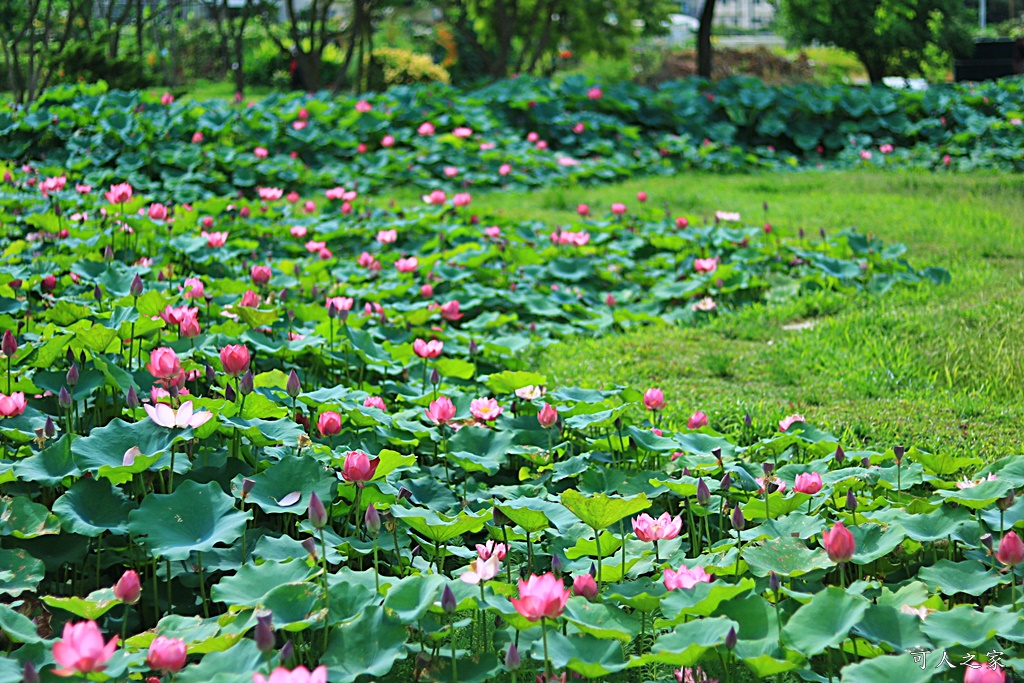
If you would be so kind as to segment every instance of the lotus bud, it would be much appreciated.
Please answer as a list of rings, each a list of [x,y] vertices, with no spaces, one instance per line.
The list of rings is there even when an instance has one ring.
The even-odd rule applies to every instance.
[[[311,493],[308,514],[308,518],[313,528],[318,529],[322,528],[326,524],[327,518],[327,512],[324,505],[315,491]]]
[[[250,478],[243,478],[241,490],[243,499],[245,499],[252,491],[256,485],[256,481]]]
[[[779,592],[781,585],[781,581],[778,575],[773,571],[769,574],[769,587],[772,592],[777,596]]]
[[[870,458],[866,456],[861,459],[861,466],[866,469],[871,467]]]
[[[129,389],[126,395],[126,403],[127,407],[131,410],[135,410],[140,404],[139,400],[138,395],[133,385]]]
[[[366,511],[364,517],[364,524],[368,534],[372,537],[376,537],[380,530],[381,526],[381,518],[375,506],[371,502]]]
[[[688,467],[684,467],[682,474],[683,477],[690,477],[691,473]]]
[[[338,311],[337,307],[333,301],[330,301],[327,310],[329,318],[333,318],[337,317]]]
[[[504,660],[505,667],[510,671],[515,671],[521,666],[521,657],[514,643],[510,643],[508,650],[506,653]]]
[[[617,417],[614,423],[616,430],[621,431],[623,424],[622,419]]]
[[[58,403],[60,407],[66,410],[71,407],[72,399],[70,394],[66,386],[62,386],[59,392],[58,397]]]
[[[1012,489],[1006,496],[999,498],[996,502],[997,508],[1004,512],[1007,510],[1014,504],[1015,500],[1015,493]]]
[[[496,506],[492,511],[492,518],[494,523],[499,526],[506,526],[511,524],[511,520],[499,509]]]
[[[741,532],[745,526],[745,519],[743,514],[741,508],[737,505],[732,514],[731,519],[732,526],[737,532]]]
[[[841,465],[845,459],[845,453],[841,445],[837,445],[835,453],[835,459],[836,463]]]
[[[478,346],[475,340],[471,340],[469,344],[469,351],[470,355],[475,355],[478,351]]]
[[[710,502],[710,490],[703,478],[698,479],[697,490],[696,494],[699,505],[705,506]]]
[[[275,635],[271,624],[272,620],[272,615],[268,614],[257,618],[257,624],[254,630],[254,637],[256,644],[258,650],[263,653],[267,653],[274,647],[275,641]]]
[[[722,457],[722,452],[720,447],[715,447],[711,450],[711,454],[720,462]]]
[[[13,334],[9,328],[4,334],[2,341],[2,355],[8,358],[13,357],[17,351],[17,342]]]
[[[103,252],[103,256],[104,260],[109,261],[113,260],[114,254],[112,247],[108,244]]]
[[[144,285],[140,274],[136,273],[130,285],[130,293],[133,297],[137,297],[141,296],[144,290]]]
[[[75,356],[72,349],[69,347],[67,351],[65,356],[68,363],[73,363],[75,360]]]
[[[279,652],[279,663],[283,664],[290,661],[294,656],[294,647],[291,640],[287,640]]]
[[[83,365],[85,364],[86,360],[84,349],[80,351],[79,358],[79,363]]]
[[[301,391],[301,384],[298,376],[294,369],[292,369],[289,374],[286,385],[286,392],[290,397],[295,398]]]
[[[803,228],[802,227],[798,229],[798,235],[799,239],[803,240],[805,236],[805,232]]]
[[[846,509],[851,512],[855,512],[858,506],[858,502],[856,497],[852,489],[849,489],[847,493],[846,504]]]
[[[141,584],[139,574],[134,570],[127,570],[113,587],[113,593],[116,599],[127,604],[135,604],[139,599],[141,595]]]
[[[230,403],[235,402],[237,397],[234,389],[230,383],[225,386],[224,395],[226,400]]]
[[[752,418],[751,413],[747,412],[744,417],[744,426],[748,428],[751,427],[752,423]]]
[[[823,241],[826,237],[826,233],[823,227],[819,229],[819,235]]]
[[[720,482],[720,490],[727,491],[731,486],[731,476],[727,471]]]
[[[207,363],[204,370],[205,377],[207,381],[212,384],[216,381],[216,372],[211,364]]]
[[[97,284],[94,288],[93,293],[95,299],[98,302],[102,300],[103,295],[101,287]]]
[[[168,390],[168,393],[171,399],[178,399],[179,395],[179,388],[175,385],[171,385]]]
[[[440,604],[443,610],[446,614],[451,614],[455,612],[457,608],[457,602],[453,592],[450,587],[446,585],[442,593]]]
[[[22,683],[40,683],[40,677],[34,664],[30,661],[26,661],[23,668],[23,672]]]
[[[315,540],[311,537],[304,539],[301,544],[303,548],[310,556],[315,562],[318,558],[316,548],[316,544]]]
[[[44,428],[44,433],[48,438],[52,438],[56,433],[56,428],[54,423],[51,417],[47,416]]]
[[[901,463],[902,460],[905,453],[905,448],[902,446],[895,446],[893,449],[895,457],[897,463]]]
[[[242,396],[246,396],[254,391],[254,377],[250,368],[242,377],[239,383],[239,390]]]
[[[561,578],[563,567],[562,561],[560,559],[557,554],[552,556],[551,561],[551,570],[556,578]]]
[[[78,383],[80,376],[77,363],[72,363],[71,367],[66,375],[66,384],[70,387],[74,387]]]
[[[441,377],[436,367],[434,367],[431,372],[430,377],[430,381],[432,385],[436,386],[441,382]]]
[[[596,578],[597,574],[596,566],[594,562],[592,562],[591,566],[588,573],[593,577]]]
[[[734,649],[737,643],[737,634],[734,627],[730,629],[726,636],[724,645],[730,650]]]

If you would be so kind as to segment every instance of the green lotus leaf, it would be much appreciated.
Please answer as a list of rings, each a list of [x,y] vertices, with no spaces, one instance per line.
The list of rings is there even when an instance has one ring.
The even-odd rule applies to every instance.
[[[128,533],[128,515],[137,506],[120,489],[113,486],[109,480],[83,478],[75,482],[68,491],[55,501],[52,508],[65,530],[91,537],[95,537],[107,532],[118,534]]]
[[[627,664],[623,651],[622,644],[613,640],[602,640],[587,634],[576,635],[567,637],[555,631],[549,634],[549,654],[555,667],[569,669],[588,679],[598,678],[625,669]]]
[[[627,643],[639,634],[640,628],[638,621],[622,610],[613,606],[590,602],[582,597],[573,597],[568,601],[564,615],[565,619],[574,625],[581,631],[600,639],[617,639]]]
[[[409,576],[394,583],[389,587],[383,602],[383,606],[387,615],[395,618],[404,623],[414,623],[438,600],[443,586],[447,583],[445,577],[435,574]]]
[[[835,647],[847,637],[851,629],[859,623],[870,604],[864,597],[846,592],[835,586],[830,586],[818,593],[806,604],[800,607],[790,618],[783,629],[783,638],[785,645],[809,657],[819,654],[830,648]]]
[[[918,580],[933,587],[944,595],[954,595],[958,593],[963,593],[974,596],[979,596],[1007,580],[1000,573],[976,560],[965,560],[957,563],[943,558],[933,565],[922,567],[917,576]]]
[[[840,672],[840,683],[924,683],[932,679],[936,672],[933,666],[927,665],[927,660],[923,668],[920,660],[921,655],[906,654],[902,655],[877,657],[846,666]]]
[[[582,521],[593,529],[600,530],[604,529],[624,518],[633,515],[650,507],[651,503],[645,494],[629,498],[615,498],[602,494],[586,496],[570,488],[561,494],[561,503]]]
[[[488,518],[487,514],[475,515],[464,512],[452,517],[434,511],[417,508],[407,508],[397,505],[390,508],[390,513],[396,517],[405,521],[408,525],[434,543],[444,543],[466,533],[481,531]]]
[[[108,588],[95,591],[84,598],[74,597],[43,596],[42,600],[49,606],[63,610],[83,619],[92,620],[98,619],[115,606],[122,604],[114,595],[113,590]]]
[[[407,637],[406,626],[395,618],[387,615],[381,606],[364,610],[359,616],[350,621],[336,625],[332,628],[327,648],[320,662],[328,667],[328,677],[331,683],[352,683],[362,675],[382,676],[390,672],[396,662],[407,657],[405,644]]]
[[[922,632],[931,639],[937,648],[944,648],[953,646],[976,647],[993,637],[1010,631],[1017,623],[1017,616],[1010,612],[989,607],[984,612],[967,605],[960,605],[948,611],[931,613],[923,621],[921,628]]]
[[[773,572],[781,576],[799,576],[815,570],[828,568],[833,565],[822,548],[809,549],[804,542],[788,535],[750,544],[743,548],[742,557],[755,576],[764,577]]]
[[[233,611],[256,607],[270,591],[279,585],[306,581],[314,572],[305,561],[296,559],[288,562],[276,562],[270,561],[259,564],[244,564],[234,574],[226,576],[211,588],[211,598],[215,601],[224,603]]]

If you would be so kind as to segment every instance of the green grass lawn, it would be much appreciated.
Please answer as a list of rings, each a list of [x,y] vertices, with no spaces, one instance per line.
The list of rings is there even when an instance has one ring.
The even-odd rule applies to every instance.
[[[578,201],[604,210],[614,200],[636,206],[635,192],[645,189],[651,203],[694,218],[708,218],[716,209],[738,211],[754,225],[762,222],[762,202],[769,202],[772,227],[791,237],[802,227],[810,237],[851,226],[909,247],[906,256],[914,266],[939,265],[951,270],[951,284],[904,287],[881,296],[824,291],[776,306],[755,306],[697,328],[645,327],[597,339],[579,338],[538,353],[535,363],[553,385],[607,386],[614,384],[662,387],[669,401],[667,417],[681,424],[696,409],[708,412],[713,428],[738,430],[747,411],[763,433],[785,414],[801,411],[812,424],[831,429],[849,447],[903,443],[934,451],[977,454],[987,459],[1020,451],[1024,370],[1024,179],[1008,175],[935,175],[862,172],[737,176],[698,174],[635,181],[597,188],[560,188],[524,195],[495,193],[474,195],[474,210],[562,225],[574,221]]]

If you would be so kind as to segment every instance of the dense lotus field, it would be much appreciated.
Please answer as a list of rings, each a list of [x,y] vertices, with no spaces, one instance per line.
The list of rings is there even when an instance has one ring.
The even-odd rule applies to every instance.
[[[259,186],[296,190],[340,184],[363,191],[413,183],[429,190],[497,186],[522,189],[566,181],[597,182],[643,174],[671,174],[690,167],[715,170],[876,167],[947,169],[998,168],[1024,170],[1024,88],[1018,79],[968,86],[935,86],[923,92],[841,86],[766,86],[753,79],[733,78],[714,84],[698,79],[668,83],[655,90],[627,83],[597,87],[576,77],[560,83],[521,77],[465,92],[444,86],[400,87],[360,99],[318,94],[275,94],[259,102],[177,101],[169,94],[107,91],[105,84],[56,87],[28,108],[0,110],[0,158],[35,167],[52,167],[75,172],[97,187],[122,181],[176,203],[252,191]]]

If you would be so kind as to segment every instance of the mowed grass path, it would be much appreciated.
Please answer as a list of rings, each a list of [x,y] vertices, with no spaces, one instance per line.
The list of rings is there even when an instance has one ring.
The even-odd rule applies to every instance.
[[[563,225],[578,221],[574,209],[580,201],[603,213],[614,200],[637,207],[636,192],[646,190],[649,203],[695,219],[708,219],[717,210],[739,211],[748,223],[762,224],[762,202],[769,202],[772,228],[792,237],[802,227],[810,239],[850,226],[909,247],[905,257],[915,266],[941,265],[951,271],[952,283],[942,286],[901,287],[883,295],[818,292],[781,305],[752,307],[697,328],[659,326],[630,330],[598,339],[580,338],[538,352],[533,364],[554,384],[600,388],[617,384],[663,387],[669,402],[665,416],[679,426],[698,408],[708,413],[712,426],[722,431],[739,430],[748,411],[758,433],[769,434],[783,415],[799,411],[813,424],[832,430],[846,446],[887,448],[897,442],[933,451],[977,454],[987,460],[1020,452],[1024,398],[1024,179],[1007,175],[966,175],[856,171],[728,176],[694,173],[594,188],[559,188],[526,194],[474,193],[474,211]]]

